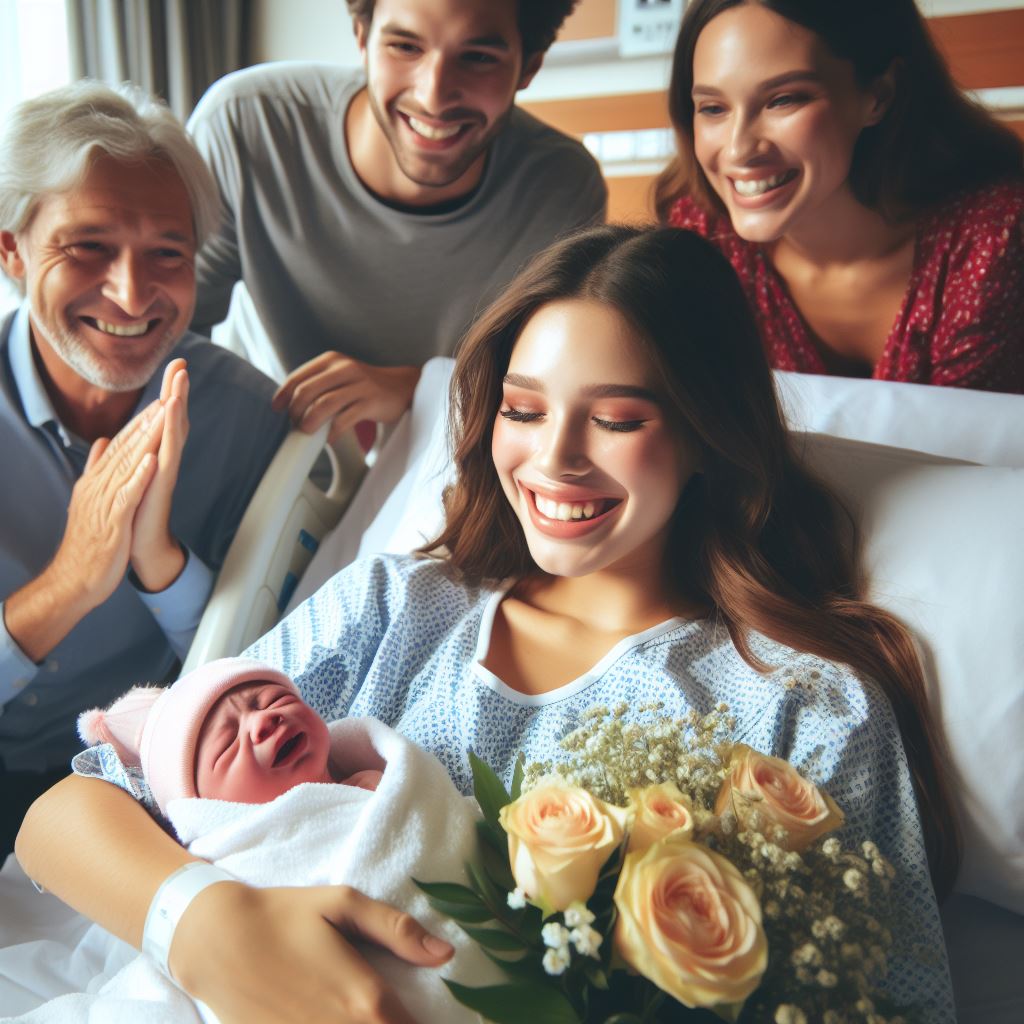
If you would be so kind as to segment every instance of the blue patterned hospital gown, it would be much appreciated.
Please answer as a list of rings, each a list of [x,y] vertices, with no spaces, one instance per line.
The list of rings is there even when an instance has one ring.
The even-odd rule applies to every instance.
[[[464,792],[472,790],[467,754],[470,748],[509,779],[519,751],[531,762],[559,757],[558,739],[578,724],[580,713],[591,706],[664,701],[666,713],[679,716],[692,708],[705,714],[724,701],[737,719],[737,738],[762,751],[788,759],[833,796],[846,813],[845,839],[874,839],[899,872],[899,922],[887,988],[899,1002],[922,1007],[928,1024],[954,1024],[953,1000],[936,901],[927,871],[922,832],[905,755],[892,711],[880,692],[847,669],[758,636],[752,640],[753,654],[778,670],[761,676],[741,659],[725,630],[705,621],[670,620],[620,642],[586,675],[552,692],[530,697],[511,689],[483,666],[493,617],[505,589],[468,589],[449,580],[436,560],[382,556],[359,561],[341,572],[246,653],[280,668],[297,682],[305,699],[327,720],[350,715],[377,717],[438,757]]]

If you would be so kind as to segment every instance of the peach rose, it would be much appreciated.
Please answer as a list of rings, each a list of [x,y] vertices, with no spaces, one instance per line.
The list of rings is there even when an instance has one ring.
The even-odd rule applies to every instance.
[[[715,813],[719,815],[731,808],[742,826],[746,826],[755,810],[763,816],[765,823],[759,830],[763,833],[768,824],[778,824],[787,832],[786,838],[777,844],[786,849],[799,852],[805,849],[820,836],[841,826],[845,816],[832,799],[803,777],[786,760],[762,754],[743,744],[737,744],[731,754],[728,774],[716,798]]]
[[[767,942],[761,923],[761,911],[758,899],[739,871],[721,856],[693,841],[670,839],[660,841],[642,853],[627,853],[613,899],[619,912],[614,934],[615,951],[629,966],[688,1007],[710,1007],[741,1003],[758,985],[767,965]]]
[[[624,836],[625,810],[608,805],[584,790],[555,779],[543,781],[500,810],[500,823],[508,834],[510,866],[517,885],[547,915],[565,909],[575,901],[586,902],[593,894],[601,868]]]
[[[694,826],[691,802],[674,783],[668,782],[629,791],[629,809],[632,815],[628,851],[642,852],[659,840],[671,835],[675,838],[688,839],[693,836]]]

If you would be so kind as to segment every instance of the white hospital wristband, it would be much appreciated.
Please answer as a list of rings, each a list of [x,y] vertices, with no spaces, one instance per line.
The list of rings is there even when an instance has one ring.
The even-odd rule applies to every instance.
[[[203,861],[193,861],[183,866],[167,877],[158,889],[151,902],[144,926],[142,950],[153,958],[167,976],[171,977],[168,961],[169,953],[175,930],[180,919],[195,897],[208,886],[224,881],[238,881],[225,870]]]

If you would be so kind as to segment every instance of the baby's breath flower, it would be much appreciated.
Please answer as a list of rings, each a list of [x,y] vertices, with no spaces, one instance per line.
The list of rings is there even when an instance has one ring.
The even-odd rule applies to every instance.
[[[541,936],[545,946],[554,949],[559,949],[567,946],[569,941],[569,930],[562,925],[556,922],[549,922],[543,926]]]
[[[561,975],[569,966],[571,955],[567,947],[557,948],[549,948],[544,955],[542,963],[546,973],[553,976]]]
[[[824,988],[834,988],[838,982],[838,978],[833,972],[823,969],[818,971],[816,978],[818,985]]]
[[[588,925],[584,925],[573,928],[569,935],[570,940],[578,954],[596,958],[603,938],[600,933]]]
[[[791,958],[794,964],[800,966],[811,966],[816,967],[821,964],[822,958],[820,950],[812,943],[807,942],[794,951]]]
[[[595,921],[595,915],[589,911],[584,903],[579,901],[575,901],[568,906],[563,914],[565,925],[571,928],[590,925]]]
[[[773,1019],[776,1024],[807,1024],[807,1018],[803,1011],[799,1008],[790,1004],[782,1004],[777,1009]]]
[[[841,845],[837,839],[833,838],[827,838],[822,845],[822,851],[826,857],[832,859],[837,858],[841,851]]]
[[[843,873],[843,884],[853,892],[859,892],[863,886],[865,881],[863,873],[855,868],[851,868]]]
[[[521,888],[517,887],[512,891],[508,893],[506,901],[509,908],[516,910],[523,909],[526,905],[526,894]]]

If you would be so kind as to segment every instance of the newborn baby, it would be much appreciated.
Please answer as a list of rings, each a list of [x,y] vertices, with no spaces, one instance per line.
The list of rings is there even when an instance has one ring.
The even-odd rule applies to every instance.
[[[340,783],[374,791],[381,780],[383,763],[343,774],[332,762],[329,727],[301,698],[291,679],[266,665],[238,658],[216,660],[179,679],[172,687],[135,687],[104,711],[95,708],[79,717],[79,732],[86,744],[111,743],[124,764],[139,765],[164,815],[170,799],[196,797],[253,804],[268,803],[300,783]]]
[[[439,970],[415,968],[369,946],[361,951],[420,1021],[470,1024],[480,1018],[454,1002],[441,980],[443,976],[472,986],[504,982],[506,977],[454,923],[435,914],[411,878],[467,883],[465,863],[476,856],[476,804],[460,795],[439,760],[374,719],[347,719],[325,724],[301,698],[293,681],[264,663],[238,658],[218,660],[182,677],[170,687],[135,687],[104,711],[85,712],[78,722],[86,743],[111,743],[124,764],[140,767],[158,806],[188,850],[253,886],[346,884],[408,911],[455,947],[453,959]],[[175,1023],[200,1020],[200,1011],[144,957],[138,957],[100,988],[95,978],[88,994],[68,996],[48,1005],[55,1014],[44,1021],[118,1022],[125,1019],[160,1020],[155,1004]]]

